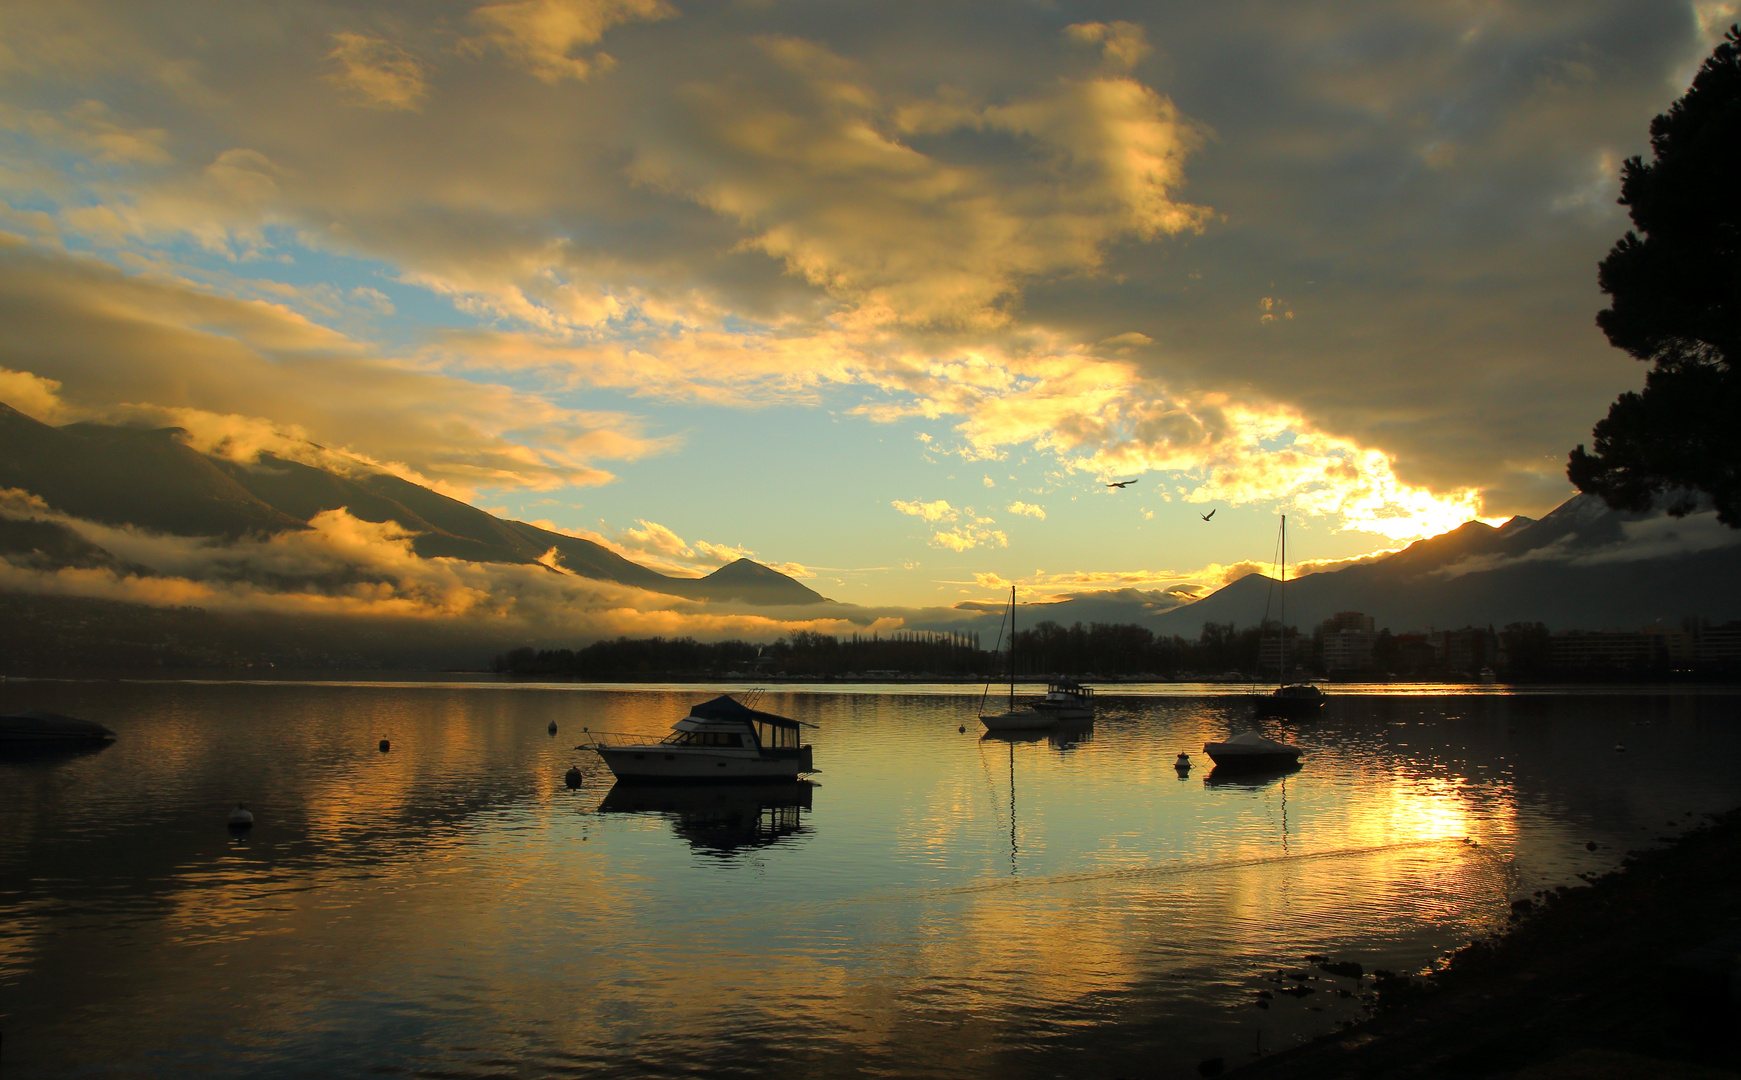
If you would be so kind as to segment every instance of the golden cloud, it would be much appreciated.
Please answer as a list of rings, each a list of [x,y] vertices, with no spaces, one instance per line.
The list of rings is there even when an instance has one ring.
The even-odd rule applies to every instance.
[[[47,253],[0,237],[0,312],[10,330],[0,345],[0,364],[10,371],[0,389],[8,399],[62,417],[107,418],[184,427],[200,449],[246,460],[263,449],[330,467],[380,468],[463,498],[479,486],[539,489],[609,481],[596,460],[630,460],[671,450],[673,439],[649,437],[632,415],[565,408],[524,390],[443,375],[385,355],[278,304],[225,297],[183,279],[154,274],[125,275],[92,259]]]
[[[607,69],[615,62],[608,54],[596,53],[584,57],[573,55],[577,50],[597,44],[611,27],[631,21],[650,21],[674,17],[676,9],[662,0],[514,0],[510,2],[483,5],[473,11],[470,19],[484,29],[484,39],[518,62],[543,82],[552,83],[565,78],[586,80],[599,70]]]
[[[680,93],[682,140],[650,137],[636,158],[633,175],[646,185],[688,198],[754,231],[750,244],[782,261],[789,272],[848,302],[866,327],[889,321],[991,325],[1005,318],[994,306],[1029,277],[1050,271],[1094,269],[1103,245],[1130,233],[1145,238],[1200,228],[1207,211],[1175,201],[1171,191],[1182,183],[1184,159],[1200,136],[1165,97],[1126,77],[1060,81],[1032,97],[1004,105],[969,103],[948,92],[932,97],[893,96],[878,90],[869,71],[815,43],[792,37],[768,37],[759,42],[770,64],[764,73],[738,72],[731,81],[688,83]],[[918,150],[910,140],[993,131],[1029,144],[1033,152],[1016,163],[946,161]]]
[[[928,503],[916,501],[895,500],[891,504],[901,513],[918,517],[927,522],[933,522],[954,520],[959,514],[947,500],[936,500]]]
[[[28,416],[46,423],[56,423],[64,415],[65,409],[59,397],[61,385],[58,381],[39,377],[29,372],[21,372],[0,368],[0,400]]]
[[[330,81],[352,93],[362,104],[384,109],[417,110],[428,91],[422,64],[402,47],[386,40],[355,33],[342,32],[331,35],[335,45],[327,57],[336,67],[328,76]]]

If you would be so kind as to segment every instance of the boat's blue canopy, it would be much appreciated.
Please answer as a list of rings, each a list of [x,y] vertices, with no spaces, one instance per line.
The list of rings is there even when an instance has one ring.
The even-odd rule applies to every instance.
[[[727,694],[694,706],[690,710],[691,715],[707,720],[726,721],[740,721],[752,723],[766,723],[779,727],[798,728],[802,726],[801,722],[746,707]]]

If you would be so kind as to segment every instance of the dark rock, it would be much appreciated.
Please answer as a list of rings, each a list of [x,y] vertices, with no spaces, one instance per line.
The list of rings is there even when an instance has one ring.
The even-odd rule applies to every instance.
[[[1216,1057],[1202,1060],[1197,1066],[1197,1071],[1200,1077],[1213,1077],[1221,1075],[1224,1070],[1224,1058]]]
[[[1358,979],[1364,976],[1363,966],[1357,962],[1330,962],[1327,958],[1317,964],[1318,969],[1328,974]]]

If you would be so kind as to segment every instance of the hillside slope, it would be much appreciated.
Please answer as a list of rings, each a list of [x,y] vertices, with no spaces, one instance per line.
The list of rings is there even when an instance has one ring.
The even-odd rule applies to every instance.
[[[78,423],[59,428],[44,424],[0,403],[0,488],[23,489],[68,516],[115,526],[129,525],[175,536],[237,538],[303,529],[316,514],[341,509],[370,523],[394,522],[411,534],[413,549],[422,558],[452,558],[485,563],[535,564],[554,549],[562,571],[690,599],[770,605],[800,605],[826,602],[822,596],[788,576],[749,560],[739,560],[702,578],[673,577],[644,567],[597,543],[493,515],[399,477],[378,471],[344,474],[269,454],[247,464],[206,456],[187,446],[182,431]],[[13,530],[12,547],[43,536],[24,553],[41,561],[63,551],[83,565],[104,565],[106,553],[75,545],[57,533],[51,544],[47,533]]]

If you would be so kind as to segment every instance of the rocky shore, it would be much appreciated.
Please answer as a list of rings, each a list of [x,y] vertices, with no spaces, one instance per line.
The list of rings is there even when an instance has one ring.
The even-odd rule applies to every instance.
[[[1698,1080],[1741,1077],[1741,811],[1733,810],[1665,847],[1632,855],[1615,871],[1580,887],[1517,900],[1509,930],[1461,949],[1444,968],[1424,979],[1389,977],[1364,981],[1374,1003],[1374,1017],[1360,1025],[1229,1071],[1240,1080],[1361,1080],[1365,1078],[1516,1078],[1520,1080]],[[1206,1062],[1199,1072],[1215,1076],[1219,1063]]]

